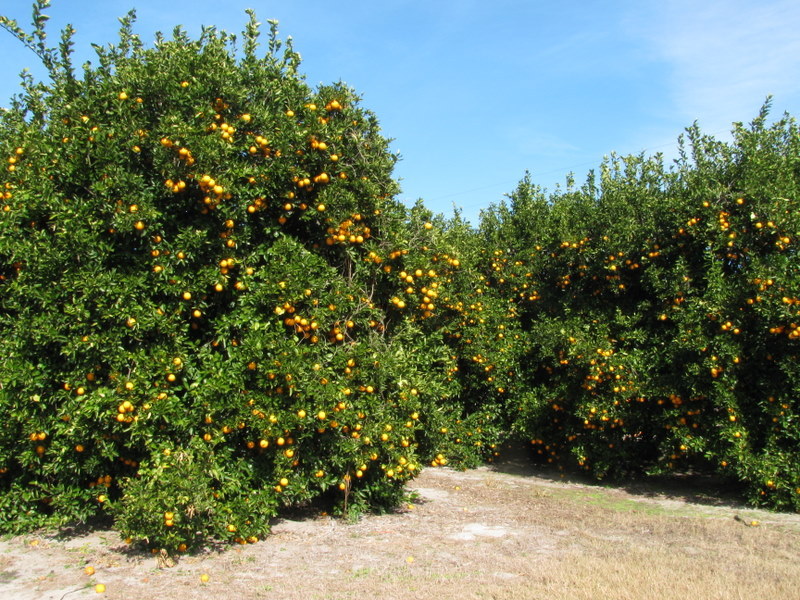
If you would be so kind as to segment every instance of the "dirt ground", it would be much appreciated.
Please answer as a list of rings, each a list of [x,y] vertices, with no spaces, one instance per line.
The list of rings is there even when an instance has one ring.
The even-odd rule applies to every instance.
[[[210,549],[198,555],[181,557],[169,568],[152,555],[133,552],[113,531],[97,530],[69,537],[46,534],[20,536],[0,541],[0,597],[4,600],[77,600],[88,597],[127,600],[230,598],[300,600],[365,598],[402,599],[660,599],[800,599],[800,515],[772,513],[743,508],[734,497],[709,482],[683,478],[624,487],[599,486],[529,466],[520,456],[510,456],[495,466],[460,472],[444,468],[425,470],[409,487],[416,497],[391,515],[368,515],[353,523],[318,515],[277,519],[271,537],[254,545]],[[99,596],[94,585],[103,583],[105,590]]]

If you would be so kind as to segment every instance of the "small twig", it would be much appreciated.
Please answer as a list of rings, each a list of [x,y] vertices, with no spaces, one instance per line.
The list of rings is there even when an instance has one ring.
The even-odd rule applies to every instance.
[[[61,597],[61,600],[63,600],[67,595],[86,589],[84,585],[83,587],[79,587],[64,593]]]

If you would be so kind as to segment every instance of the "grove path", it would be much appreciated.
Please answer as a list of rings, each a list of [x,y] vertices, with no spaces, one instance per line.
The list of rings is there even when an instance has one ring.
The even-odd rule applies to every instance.
[[[276,520],[272,535],[258,544],[212,549],[179,559],[173,568],[160,568],[155,557],[131,551],[113,531],[102,530],[63,539],[49,534],[20,536],[0,541],[0,597],[4,600],[74,600],[90,598],[129,600],[224,598],[307,599],[383,598],[389,599],[560,598],[739,598],[775,597],[799,599],[800,516],[745,509],[715,489],[677,481],[625,489],[562,480],[555,473],[534,469],[512,458],[496,466],[460,472],[445,468],[425,469],[409,487],[416,497],[391,514],[365,516],[354,523],[319,515]],[[93,587],[99,582],[107,586],[100,597]],[[90,577],[83,570],[88,564],[96,570]]]

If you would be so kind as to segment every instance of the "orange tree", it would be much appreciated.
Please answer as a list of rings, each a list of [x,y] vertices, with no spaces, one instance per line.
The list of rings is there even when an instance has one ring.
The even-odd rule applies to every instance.
[[[800,508],[800,469],[797,432],[798,284],[796,237],[798,233],[797,126],[788,116],[768,126],[766,109],[749,127],[735,125],[733,143],[720,143],[692,127],[676,169],[666,169],[659,157],[611,157],[583,186],[546,196],[525,178],[507,203],[486,212],[481,225],[484,242],[495,251],[484,267],[495,271],[491,281],[499,296],[516,305],[525,339],[518,371],[525,384],[513,401],[519,405],[516,429],[531,439],[537,452],[551,462],[582,467],[598,477],[676,470],[694,466],[710,467],[743,483],[751,500],[773,508]]]
[[[439,301],[459,261],[436,250],[437,230],[425,214],[409,212],[394,199],[393,156],[373,114],[361,107],[355,92],[340,84],[309,88],[298,71],[300,57],[271,30],[266,55],[258,55],[259,27],[251,13],[238,58],[230,35],[209,28],[195,41],[179,28],[147,49],[132,31],[133,12],[123,19],[118,44],[97,48],[97,65],[73,69],[69,27],[56,50],[45,45],[45,0],[34,3],[34,31],[29,34],[7,18],[0,23],[39,55],[51,75],[47,84],[24,77],[21,92],[1,116],[0,147],[4,162],[0,216],[0,396],[0,530],[10,531],[87,519],[106,507],[123,535],[171,550],[186,548],[210,536],[246,543],[264,534],[278,506],[320,500],[346,512],[394,505],[423,461],[444,464],[452,436],[445,421],[460,413],[454,353],[432,332],[441,312]]]
[[[798,216],[800,135],[796,122],[788,115],[771,125],[767,124],[768,103],[749,127],[735,125],[732,144],[721,143],[690,129],[692,156],[680,165],[680,180],[674,189],[685,198],[686,220],[674,234],[686,247],[682,278],[688,290],[686,302],[672,301],[679,324],[676,342],[693,348],[696,359],[692,361],[692,397],[699,401],[694,418],[713,419],[715,426],[706,432],[708,454],[720,470],[744,482],[752,501],[772,507],[800,509],[800,468],[797,436],[799,355],[797,323],[800,286],[796,247],[800,226]],[[679,422],[678,431],[690,441],[683,444],[691,449],[694,429],[691,417],[686,425]]]
[[[426,336],[447,347],[451,358],[447,381],[454,385],[453,397],[448,403],[448,410],[440,412],[439,422],[425,429],[426,435],[432,435],[436,445],[444,450],[448,460],[459,466],[473,466],[485,460],[491,461],[499,454],[498,445],[507,435],[511,422],[509,401],[516,396],[519,379],[516,371],[523,342],[516,307],[493,292],[486,268],[486,251],[475,231],[457,215],[448,221],[437,221],[434,231],[433,248],[421,247],[432,252],[431,258],[443,275],[442,286],[438,291],[438,311],[428,319]]]

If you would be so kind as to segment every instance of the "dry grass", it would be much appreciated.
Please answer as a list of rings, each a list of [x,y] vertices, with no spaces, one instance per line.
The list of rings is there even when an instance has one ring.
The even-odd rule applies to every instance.
[[[686,502],[685,495],[698,496],[698,490],[684,487],[676,498],[666,496],[662,487],[629,491],[554,480],[544,473],[510,468],[503,471],[484,468],[462,473],[442,469],[425,471],[413,484],[420,497],[409,507],[390,515],[366,517],[353,524],[322,517],[277,522],[272,537],[258,544],[182,558],[173,569],[158,569],[153,557],[130,554],[109,531],[68,539],[28,536],[0,542],[0,598],[11,600],[70,600],[97,596],[89,584],[106,583],[106,598],[125,600],[168,598],[172,600],[221,597],[312,600],[363,598],[408,599],[612,599],[627,600],[800,598],[800,516],[746,510],[706,490],[700,502]],[[734,519],[735,514],[761,523],[754,528]],[[82,572],[85,564],[93,564],[97,573],[91,578]],[[201,572],[210,575],[208,583],[200,583]]]

